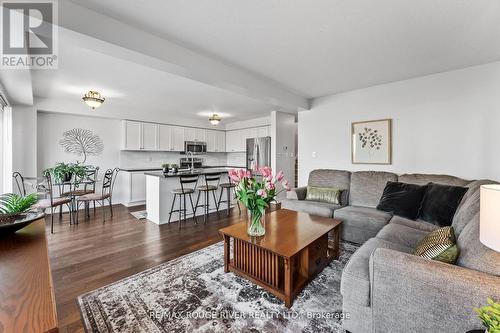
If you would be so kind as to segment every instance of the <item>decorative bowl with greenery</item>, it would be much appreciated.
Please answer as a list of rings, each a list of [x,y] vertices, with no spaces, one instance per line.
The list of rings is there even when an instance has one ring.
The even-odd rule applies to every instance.
[[[28,210],[38,201],[38,197],[36,193],[32,193],[25,196],[22,196],[12,193],[0,195],[0,223],[10,223],[16,220],[20,215]]]
[[[500,333],[500,303],[495,302],[492,298],[487,298],[488,305],[480,308],[475,308],[474,311],[478,313],[479,318],[482,322],[488,333]]]
[[[84,177],[86,173],[86,167],[80,164],[59,162],[54,167],[43,170],[43,175],[46,176],[50,173],[55,181],[63,182],[70,181],[73,176]]]
[[[163,173],[168,173],[170,166],[170,164],[169,163],[166,163],[162,164],[162,169]]]

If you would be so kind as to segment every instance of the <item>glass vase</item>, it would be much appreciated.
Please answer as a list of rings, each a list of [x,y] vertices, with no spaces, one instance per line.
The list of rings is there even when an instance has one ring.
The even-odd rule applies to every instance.
[[[253,236],[261,236],[265,235],[265,213],[264,215],[260,213],[260,211],[256,210],[258,211],[249,211],[247,221],[247,231],[248,235]]]

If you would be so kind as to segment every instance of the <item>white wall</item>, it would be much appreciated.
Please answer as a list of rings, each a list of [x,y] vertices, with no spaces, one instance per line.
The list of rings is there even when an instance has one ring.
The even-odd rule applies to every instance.
[[[271,111],[271,128],[272,146],[271,165],[274,171],[282,170],[286,179],[293,185],[294,182],[295,169],[294,171],[296,153],[295,142],[296,131],[297,125],[295,121],[295,115],[276,111]],[[281,197],[286,195],[283,191]]]
[[[299,185],[305,185],[310,171],[317,168],[329,168],[353,170],[386,170],[399,173],[412,172],[449,174],[470,179],[489,178],[500,180],[500,159],[498,133],[500,133],[500,61],[489,64],[397,82],[325,97],[313,100],[311,110],[299,112],[298,136],[299,170]],[[351,123],[357,121],[372,120],[392,117],[393,121],[393,165],[352,165],[351,160]]]

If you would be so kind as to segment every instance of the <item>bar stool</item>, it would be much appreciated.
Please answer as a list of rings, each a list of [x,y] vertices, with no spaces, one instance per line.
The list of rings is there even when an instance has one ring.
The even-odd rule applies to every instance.
[[[204,222],[205,224],[209,213],[210,206],[209,199],[209,194],[211,191],[217,212],[219,212],[216,198],[215,193],[219,186],[221,175],[220,171],[219,173],[208,173],[204,175],[204,181],[205,185],[199,186],[198,189],[199,190],[196,202],[195,209],[199,207],[204,207],[205,211],[204,212]],[[204,195],[204,203],[199,205],[199,200],[202,192]],[[216,185],[209,184],[216,182]]]
[[[232,183],[228,175],[228,183],[222,183],[219,185],[221,189],[221,190],[218,203],[218,207],[219,209],[221,203],[227,203],[227,207],[226,212],[228,217],[229,215],[229,211],[231,203],[231,189],[232,189],[236,187],[236,185]],[[222,198],[224,190],[228,191],[227,192],[227,200],[222,200]],[[236,203],[239,211],[239,214],[241,214],[241,209],[239,205],[239,203],[236,199]]]
[[[182,216],[182,212],[184,212],[184,221],[185,223],[187,214],[186,201],[186,196],[189,196],[190,201],[193,212],[193,218],[197,224],[195,212],[196,212],[195,206],[193,205],[192,194],[195,193],[196,188],[198,181],[198,175],[182,175],[184,176],[179,176],[179,180],[181,188],[179,189],[175,189],[171,192],[174,196],[171,208],[169,215],[168,223],[170,223],[172,213],[177,212],[179,213],[179,229],[181,228]],[[179,196],[179,209],[174,209],[174,207],[177,196]],[[188,184],[195,184],[191,187],[184,187]],[[184,203],[184,208],[182,208],[182,203]]]

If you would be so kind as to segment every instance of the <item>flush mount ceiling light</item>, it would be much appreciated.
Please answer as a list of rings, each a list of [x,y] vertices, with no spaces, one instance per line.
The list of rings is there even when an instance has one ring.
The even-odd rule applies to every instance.
[[[221,117],[217,114],[214,113],[210,118],[209,116],[209,121],[213,126],[217,126],[221,120]]]
[[[94,110],[100,106],[105,100],[105,98],[101,96],[100,92],[90,90],[87,94],[85,94],[82,98],[89,107],[93,110]]]

